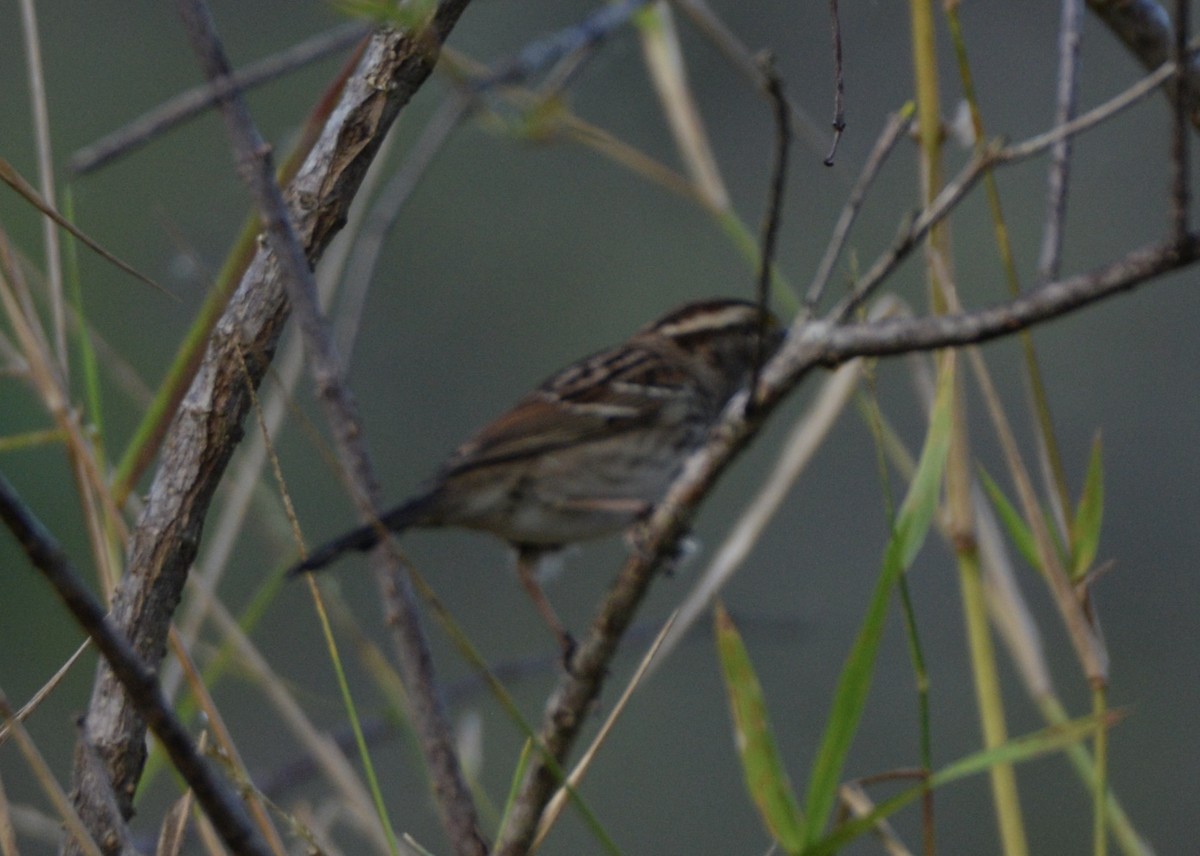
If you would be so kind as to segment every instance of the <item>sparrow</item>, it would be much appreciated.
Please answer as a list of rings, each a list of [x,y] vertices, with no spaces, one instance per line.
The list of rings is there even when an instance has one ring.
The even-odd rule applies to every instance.
[[[493,533],[516,548],[520,580],[569,658],[573,643],[538,584],[536,569],[542,555],[569,545],[624,531],[649,514],[681,470],[687,457],[701,446],[731,397],[749,382],[758,362],[767,359],[783,340],[783,328],[775,316],[746,300],[714,299],[681,306],[639,330],[622,343],[579,360],[557,372],[459,447],[420,493],[381,515],[378,522],[358,527],[316,548],[288,571],[291,576],[324,568],[348,551],[366,551],[378,545],[386,530],[398,533],[410,528],[459,527]]]

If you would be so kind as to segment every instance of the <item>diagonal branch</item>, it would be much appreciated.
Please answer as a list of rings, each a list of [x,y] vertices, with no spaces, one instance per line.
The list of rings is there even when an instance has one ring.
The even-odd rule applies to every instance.
[[[276,261],[299,324],[317,391],[332,427],[339,459],[360,499],[363,521],[378,520],[382,492],[366,446],[365,429],[353,395],[345,382],[329,324],[319,308],[316,283],[302,247],[289,221],[289,212],[277,182],[269,148],[259,134],[243,98],[235,91],[217,103],[228,128],[241,179],[249,186],[265,225],[265,240]],[[394,556],[384,549],[377,552],[374,564],[386,608],[396,631],[401,674],[407,688],[411,718],[427,758],[441,819],[457,854],[486,854],[474,805],[454,752],[453,736],[435,684],[428,643],[421,628],[415,593]],[[179,8],[193,48],[211,83],[227,77],[232,72],[205,0],[180,0]]]
[[[213,493],[242,435],[241,423],[251,405],[246,376],[257,386],[268,368],[290,308],[272,256],[260,247],[212,335],[204,357],[163,446],[161,461],[131,543],[128,568],[114,597],[111,620],[126,634],[141,659],[153,668],[163,659],[168,625],[181,594]],[[348,81],[324,131],[288,191],[290,214],[310,264],[315,264],[345,221],[347,210],[392,121],[430,75],[440,47],[469,0],[443,0],[421,45],[404,32],[384,31],[373,37],[356,74]],[[132,797],[145,760],[145,727],[110,670],[101,663],[77,748],[74,775],[77,808],[91,832],[108,854],[116,851],[124,837],[125,820],[132,814]]]
[[[256,831],[235,792],[199,753],[191,738],[166,701],[155,674],[107,619],[104,609],[87,588],[60,545],[21,501],[6,479],[0,473],[0,517],[15,535],[34,566],[38,568],[98,648],[127,692],[128,698],[153,731],[190,787],[227,847],[238,856],[271,856],[271,851]]]

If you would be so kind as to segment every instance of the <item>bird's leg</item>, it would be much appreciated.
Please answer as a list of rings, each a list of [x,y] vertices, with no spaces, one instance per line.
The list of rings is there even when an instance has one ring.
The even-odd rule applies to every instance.
[[[561,649],[564,668],[570,672],[571,663],[576,647],[576,642],[558,617],[552,605],[546,596],[537,578],[537,572],[540,559],[545,549],[527,545],[517,545],[517,570],[519,579],[542,618],[558,640]]]

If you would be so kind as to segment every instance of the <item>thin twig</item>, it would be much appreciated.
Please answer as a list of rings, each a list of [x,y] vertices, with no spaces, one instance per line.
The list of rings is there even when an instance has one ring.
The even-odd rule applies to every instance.
[[[582,20],[548,37],[529,44],[513,59],[499,64],[495,70],[471,81],[471,91],[479,92],[499,86],[524,82],[571,55],[592,49],[626,24],[650,0],[623,0],[616,3],[601,6]]]
[[[366,522],[376,518],[382,494],[367,448],[364,428],[355,400],[343,379],[341,366],[328,323],[318,305],[315,280],[299,237],[292,228],[288,208],[276,180],[270,150],[263,141],[240,94],[235,91],[219,101],[237,159],[239,174],[251,191],[265,224],[266,242],[276,260],[302,333],[314,382],[333,431],[335,446]],[[434,784],[433,788],[444,828],[457,854],[486,854],[474,805],[453,750],[453,737],[436,686],[428,644],[419,622],[419,611],[411,584],[388,549],[375,551],[373,563],[387,610],[394,625],[402,675],[409,694],[411,712]],[[179,0],[179,10],[193,48],[209,81],[227,78],[231,70],[206,3],[202,0]]]
[[[136,709],[169,754],[176,768],[191,788],[223,840],[232,852],[249,856],[271,856],[271,851],[259,836],[238,797],[199,754],[186,730],[167,704],[158,685],[156,674],[137,654],[129,643],[108,620],[106,611],[95,599],[60,546],[24,504],[6,479],[0,473],[0,517],[17,538],[26,554],[47,580],[107,661]]]
[[[1185,75],[1188,57],[1187,44],[1190,27],[1190,5],[1188,0],[1178,0],[1175,4],[1173,49],[1171,54],[1177,70],[1172,89],[1172,125],[1171,157],[1173,173],[1172,190],[1172,222],[1176,239],[1185,241],[1189,231],[1190,190],[1189,159],[1187,82]]]
[[[768,53],[759,59],[766,84],[765,88],[771,102],[776,133],[767,209],[764,216],[760,239],[760,253],[756,292],[757,303],[761,310],[753,370],[748,386],[752,390],[757,387],[758,378],[765,355],[767,316],[770,282],[773,270],[787,176],[790,141],[790,120],[787,102],[783,94],[783,85],[771,58]],[[748,406],[753,406],[753,397],[748,400]]]
[[[735,69],[757,88],[763,87],[765,83],[753,53],[725,24],[712,10],[704,0],[672,0],[673,5],[682,11],[702,35],[707,38]],[[814,120],[794,101],[789,99],[788,103],[792,124],[792,129],[812,151],[817,152],[825,148],[826,138],[818,123]]]
[[[1040,282],[1048,282],[1058,278],[1060,271],[1071,154],[1071,137],[1063,137],[1051,147],[1050,165],[1047,178],[1047,208],[1038,270]],[[1082,4],[1081,0],[1062,0],[1059,40],[1059,65],[1054,126],[1063,126],[1074,117],[1077,90]]]
[[[1172,58],[1174,37],[1169,16],[1157,0],[1088,0],[1088,6],[1124,44],[1146,70],[1156,69]],[[1200,66],[1193,55],[1182,70],[1187,84],[1183,93],[1190,121],[1194,127],[1200,126]]]
[[[358,43],[370,35],[371,28],[359,22],[352,22],[322,33],[234,72],[223,80],[199,85],[179,94],[91,144],[74,152],[68,163],[68,170],[76,176],[89,174],[146,145],[172,129],[201,114],[231,92],[248,90],[271,81]]]
[[[856,355],[882,356],[983,342],[1047,321],[1190,264],[1196,260],[1200,249],[1194,234],[1178,247],[1171,243],[1154,244],[1132,251],[1116,261],[1091,273],[1077,275],[1025,292],[1018,298],[983,309],[939,317],[882,321],[874,324],[846,325],[832,329],[827,340],[822,343],[824,351],[820,363],[832,366]]]
[[[870,188],[887,158],[911,127],[912,121],[912,110],[904,110],[890,115],[843,207],[821,260],[805,295],[804,301],[808,312],[814,314],[850,232]]]
[[[838,0],[830,0],[830,17],[834,56],[835,93],[834,104],[834,118],[832,124],[834,133],[829,151],[824,160],[825,166],[834,166],[837,149],[845,127],[843,57]]]

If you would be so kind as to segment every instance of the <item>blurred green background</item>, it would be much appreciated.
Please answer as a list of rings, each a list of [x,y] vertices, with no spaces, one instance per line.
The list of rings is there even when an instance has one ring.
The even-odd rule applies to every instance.
[[[474,121],[456,132],[401,215],[373,283],[350,373],[388,496],[402,500],[458,442],[563,363],[622,338],[661,311],[698,296],[750,294],[753,274],[712,220],[696,207],[573,143],[525,141]],[[1106,512],[1100,557],[1117,563],[1095,592],[1112,659],[1111,702],[1131,714],[1111,735],[1111,781],[1138,829],[1164,854],[1190,851],[1200,774],[1200,587],[1193,558],[1200,553],[1200,336],[1195,273],[1182,274],[1036,330],[1037,341],[1071,480],[1077,491],[1094,432],[1104,432]],[[789,772],[802,787],[827,714],[833,684],[864,610],[888,533],[871,438],[861,419],[848,412],[725,597],[758,665]],[[163,299],[89,254],[81,257],[88,318],[149,387],[156,386],[248,210],[219,120],[209,113],[74,186],[79,224],[112,251],[168,286],[181,300]],[[584,785],[583,794],[625,853],[761,853],[768,841],[742,785],[708,632],[695,634],[637,696]],[[56,162],[200,79],[170,4],[38,4]],[[824,151],[796,145],[778,260],[797,288],[806,285],[845,197],[886,116],[912,95],[908,21],[902,4],[843,5],[848,128],[834,170],[820,165]],[[1158,96],[1077,140],[1063,270],[1087,270],[1167,232],[1167,104]],[[1051,5],[967,4],[962,16],[988,131],[1018,140],[1052,122],[1058,9]],[[503,547],[482,535],[434,533],[406,536],[405,546],[480,648],[496,661],[553,655],[553,644],[514,579]],[[980,744],[954,568],[941,544],[931,540],[910,576],[931,674],[935,762],[947,763]],[[738,212],[755,229],[764,204],[773,132],[768,105],[682,20],[688,71]],[[80,634],[7,537],[0,535],[0,687],[14,706],[24,702],[80,642]],[[715,2],[712,6],[749,47],[772,49],[790,96],[823,126],[832,112],[831,56],[825,4]],[[571,88],[570,106],[581,115],[674,167],[679,162],[631,30],[605,43]],[[912,674],[898,615],[894,616],[848,774],[856,776],[916,764],[918,739]],[[254,639],[322,725],[343,720],[308,593],[296,584],[271,605]],[[698,521],[699,558],[656,586],[641,615],[647,627],[662,619],[689,588],[810,394],[811,380],[726,478]],[[497,62],[588,13],[593,3],[478,1],[467,10],[449,45],[483,62]],[[1090,802],[1061,757],[1019,768],[1033,853],[1084,853],[1090,845]],[[325,3],[217,2],[212,6],[233,62],[245,64],[344,20]],[[310,544],[353,524],[352,503],[295,414],[278,444],[285,475]],[[85,568],[88,552],[63,449],[47,447],[0,455],[0,468]],[[23,52],[15,3],[0,9],[0,154],[31,180],[36,176]],[[246,528],[221,594],[235,610],[296,551],[278,522],[269,483]],[[298,751],[256,688],[235,674],[217,692],[251,768],[269,774]],[[864,269],[917,205],[914,151],[903,144],[877,184],[850,244]],[[983,197],[977,193],[952,221],[956,274],[964,302],[980,305],[1005,294]],[[257,90],[248,99],[264,135],[283,149],[343,58],[339,56]],[[938,842],[946,853],[998,853],[986,777],[938,793]],[[549,593],[568,625],[581,630],[625,550],[616,540],[573,551]],[[1044,159],[1000,172],[999,182],[1021,273],[1032,284],[1042,232]],[[397,826],[442,849],[415,751],[395,740],[376,754]],[[87,705],[94,659],[84,661],[28,724],[54,769],[67,779],[77,716]],[[469,690],[454,696],[454,716],[479,715],[484,735],[483,783],[500,804],[521,738],[488,697]],[[1090,17],[1084,31],[1080,105],[1089,108],[1137,79],[1141,69]],[[1081,715],[1089,693],[1035,573],[1021,579],[1038,611],[1059,690]],[[905,365],[882,364],[877,383],[883,406],[916,447],[923,424]],[[335,573],[364,633],[387,648],[374,587],[355,557]],[[48,417],[22,380],[0,376],[0,435],[43,429]],[[436,77],[401,115],[392,171],[450,89]],[[0,223],[39,267],[41,223],[24,203],[0,191]],[[119,456],[143,405],[109,380],[104,410],[110,452]],[[1009,406],[1025,412],[1018,349],[1009,341],[985,348]],[[13,746],[0,747],[0,771],[9,800],[44,805]],[[1011,733],[1020,734],[1042,724],[1001,655]],[[555,674],[549,665],[512,684],[527,716],[535,720]],[[569,818],[549,841],[546,853],[597,852],[581,823]],[[991,432],[975,399],[974,452],[994,472],[1001,471]],[[892,284],[906,299],[923,306],[923,271],[910,260]],[[439,669],[449,682],[470,676],[438,631],[432,632]],[[610,707],[642,644],[629,643],[602,704]],[[939,42],[947,110],[959,92],[948,43]],[[164,777],[143,814],[151,822],[175,790]],[[379,702],[363,673],[352,670],[365,709]],[[919,841],[915,811],[895,819],[906,840]],[[304,382],[301,409],[323,426]],[[846,852],[877,852],[869,841]]]

